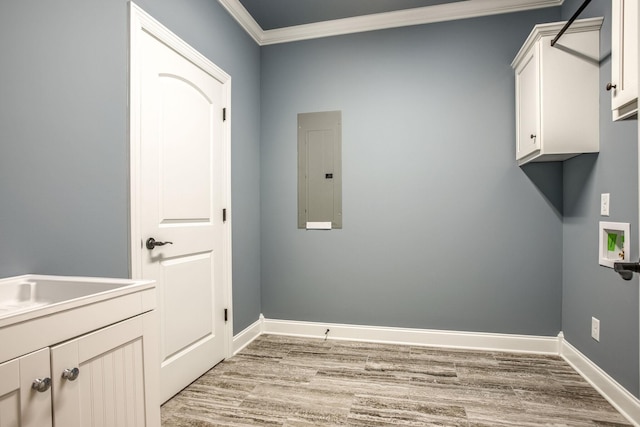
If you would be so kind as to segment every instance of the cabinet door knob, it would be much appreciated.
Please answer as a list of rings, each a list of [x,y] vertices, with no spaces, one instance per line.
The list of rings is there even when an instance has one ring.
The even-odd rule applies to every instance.
[[[80,370],[76,367],[75,367],[71,369],[65,369],[62,374],[62,378],[67,380],[69,381],[73,381],[77,379],[79,375]]]
[[[536,135],[535,134],[531,134],[530,137],[531,139],[535,139],[536,137]]]
[[[612,89],[614,89],[618,86],[616,84],[608,83],[606,86],[606,90],[609,91]]]
[[[46,392],[51,386],[51,379],[47,377],[48,378],[45,378],[35,379],[32,384],[32,389],[33,389],[39,392]]]

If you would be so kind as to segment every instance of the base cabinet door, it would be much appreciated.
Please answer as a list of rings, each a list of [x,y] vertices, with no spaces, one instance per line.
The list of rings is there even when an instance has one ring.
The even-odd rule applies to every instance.
[[[51,382],[49,360],[49,347],[0,364],[0,427],[51,427],[51,393],[50,386]]]
[[[152,351],[145,342],[145,328],[149,327],[148,317],[156,314],[148,313],[66,342],[51,348],[51,370],[55,379],[53,389],[53,418],[55,427],[130,427],[159,426],[159,408],[152,404],[154,391],[145,392],[145,380],[151,380],[155,373],[149,373],[149,368],[145,370],[144,357],[145,351]]]

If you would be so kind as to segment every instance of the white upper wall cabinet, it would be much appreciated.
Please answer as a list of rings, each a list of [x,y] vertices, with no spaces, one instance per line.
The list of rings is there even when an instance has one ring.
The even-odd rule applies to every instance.
[[[638,102],[637,103],[638,93],[637,87],[638,73],[637,55],[638,41],[638,0],[612,0],[612,47],[611,54],[612,74],[611,81],[606,87],[611,93],[612,116],[614,121],[637,116]]]
[[[580,154],[599,151],[599,90],[598,86],[599,72],[599,32],[604,18],[576,20],[552,48],[551,42],[566,22],[550,23],[536,25],[511,64],[515,71],[516,96],[516,158],[519,165],[534,161],[562,161]]]

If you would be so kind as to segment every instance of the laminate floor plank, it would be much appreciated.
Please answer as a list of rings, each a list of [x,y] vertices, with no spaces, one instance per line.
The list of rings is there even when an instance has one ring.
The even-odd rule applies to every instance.
[[[559,356],[490,352],[303,338],[274,335],[262,335],[235,356],[219,364],[162,406],[162,423],[163,427],[262,426],[299,427],[318,426],[397,426],[514,427],[552,426],[581,427],[624,427],[632,425]]]

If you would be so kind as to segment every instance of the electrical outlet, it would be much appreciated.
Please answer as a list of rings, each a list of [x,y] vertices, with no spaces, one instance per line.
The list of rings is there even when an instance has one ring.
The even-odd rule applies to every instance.
[[[602,193],[601,196],[601,216],[609,216],[610,200],[610,193]]]
[[[600,322],[598,318],[592,317],[591,331],[591,335],[593,339],[599,342],[600,338]]]

